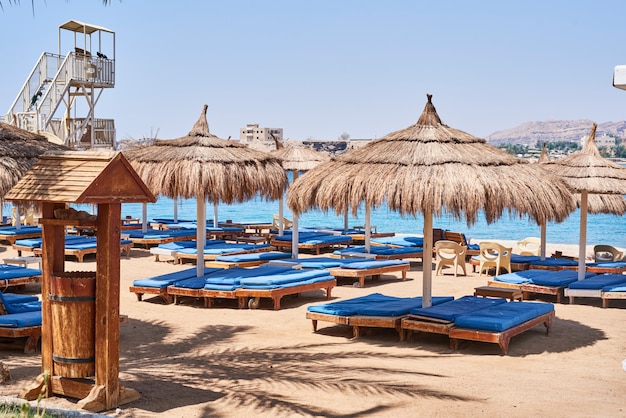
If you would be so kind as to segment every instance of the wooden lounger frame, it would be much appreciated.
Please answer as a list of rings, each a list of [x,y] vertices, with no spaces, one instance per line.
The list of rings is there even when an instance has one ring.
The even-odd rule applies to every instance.
[[[13,328],[5,327],[0,327],[0,338],[10,338],[14,339],[26,337],[23,347],[24,353],[28,354],[32,354],[37,352],[39,341],[41,337],[41,326],[34,326],[30,327]],[[17,347],[22,348],[22,341],[18,341],[12,342],[0,343],[0,346],[11,348]]]
[[[221,268],[228,269],[236,267],[242,267],[240,268],[251,267],[256,267],[265,264],[273,260],[260,260],[248,261],[232,262],[224,261],[210,260],[204,263],[206,267],[215,268]]]
[[[7,279],[0,279],[0,288],[5,289],[9,287],[22,286],[28,284],[37,283],[41,283],[41,275],[35,275],[33,276],[19,277]]]
[[[564,296],[564,289],[568,286],[552,286],[540,285],[527,283],[520,286],[523,293],[523,299],[527,300],[531,294],[540,294],[551,295],[556,296],[556,302],[560,303]]]
[[[360,287],[364,288],[365,278],[370,276],[374,279],[379,279],[382,274],[401,272],[402,280],[406,280],[407,271],[410,270],[410,262],[405,264],[401,264],[376,268],[364,269],[355,269],[338,267],[329,269],[330,274],[335,277],[358,278]]]
[[[603,291],[601,295],[602,303],[602,308],[607,308],[609,303],[609,300],[621,300],[626,299],[626,292],[619,292]]]
[[[323,243],[315,244],[298,243],[298,249],[309,250],[315,250],[316,255],[320,255],[320,249],[327,249],[340,248],[343,246],[351,244],[352,240],[351,239],[344,242]],[[271,239],[270,244],[278,249],[282,248],[286,248],[291,249],[292,245],[292,241],[287,241]]]
[[[620,267],[615,267],[609,268],[611,267],[591,266],[586,266],[585,271],[595,273],[602,274],[606,273],[611,274],[623,274],[626,270],[626,266]]]
[[[521,271],[528,270],[530,267],[530,262],[524,263],[515,263],[511,262],[510,264],[511,268],[511,271]],[[480,260],[475,260],[477,259],[470,258],[469,263],[472,267],[472,271],[474,272],[476,271],[476,267],[480,267]]]
[[[38,232],[27,233],[21,234],[0,234],[0,241],[6,241],[10,243],[12,245],[14,245],[16,240],[22,239],[33,238],[37,238],[42,236],[42,232],[40,231]]]
[[[158,295],[163,299],[165,303],[170,304],[173,302],[172,298],[168,295],[167,291],[167,287],[162,287],[160,288],[154,287],[130,286],[129,288],[130,292],[132,292],[136,294],[138,301],[141,301],[144,294],[154,295]]]
[[[258,308],[260,302],[260,298],[271,298],[273,301],[273,310],[280,310],[280,302],[283,296],[301,293],[314,290],[325,289],[326,295],[326,300],[330,300],[332,291],[332,290],[336,285],[336,279],[332,277],[332,279],[311,283],[294,286],[284,287],[272,289],[255,289],[239,288],[235,290],[236,297],[244,299],[243,304],[253,309]]]
[[[579,268],[576,266],[554,266],[540,265],[536,265],[531,263],[529,266],[529,269],[538,270],[542,270],[557,271],[570,269],[571,270],[576,270]]]
[[[78,262],[83,262],[84,256],[97,253],[97,247],[90,247],[92,248],[80,249],[64,249],[64,256],[72,256],[77,258]],[[132,243],[128,243],[124,244],[120,244],[121,252],[125,253],[129,258],[131,249],[133,245]],[[42,248],[34,248],[33,253],[37,256],[42,256]]]
[[[502,351],[503,356],[507,354],[511,338],[524,332],[538,325],[543,324],[546,328],[546,335],[549,335],[550,329],[556,312],[553,310],[509,329],[504,331],[498,332],[452,327],[449,333],[451,348],[458,349],[458,344],[459,340],[467,340],[492,343],[498,344]]]
[[[317,332],[318,326],[318,321],[328,322],[340,325],[352,326],[353,338],[359,338],[362,334],[363,328],[367,327],[378,328],[393,328],[399,333],[400,340],[404,340],[404,333],[401,326],[402,319],[407,315],[388,317],[358,315],[352,316],[343,316],[306,311],[306,318],[312,321],[313,332]]]
[[[143,246],[146,248],[150,248],[150,246],[179,241],[194,240],[197,236],[195,232],[189,235],[185,235],[156,238],[134,238],[132,237],[128,238],[134,243],[132,244],[139,246]]]

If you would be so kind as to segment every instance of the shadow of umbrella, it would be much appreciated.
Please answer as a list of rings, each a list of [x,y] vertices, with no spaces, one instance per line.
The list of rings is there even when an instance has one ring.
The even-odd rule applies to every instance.
[[[153,144],[128,150],[123,153],[144,182],[155,195],[162,195],[172,198],[197,198],[197,277],[204,275],[204,255],[203,250],[206,240],[206,203],[207,199],[215,205],[221,201],[228,204],[245,201],[254,198],[257,194],[268,200],[276,200],[282,195],[287,183],[287,178],[279,159],[267,153],[253,149],[234,141],[224,140],[210,133],[206,117],[207,105],[204,105],[201,115],[187,136],[170,140],[157,140]]]
[[[295,181],[289,190],[288,205],[296,214],[314,208],[326,211],[333,208],[338,215],[351,207],[354,214],[361,203],[367,208],[385,205],[403,215],[424,214],[424,231],[423,266],[432,266],[432,219],[445,211],[457,219],[465,218],[468,226],[476,222],[479,210],[483,210],[487,223],[492,223],[503,215],[505,210],[511,214],[528,215],[539,223],[545,219],[561,221],[575,208],[575,201],[566,184],[557,176],[488,144],[484,140],[443,124],[431,101],[431,95],[427,95],[428,101],[417,123],[405,129],[393,132],[358,149],[352,150],[326,163],[321,164]],[[431,306],[432,267],[423,269],[423,305]]]
[[[560,159],[544,163],[545,167],[565,181],[575,192],[580,194],[580,229],[578,271],[578,280],[583,280],[585,276],[586,236],[588,205],[588,196],[593,194],[598,195],[626,195],[626,168],[619,165],[601,156],[595,143],[595,135],[597,124],[593,123],[589,137],[582,150]]]

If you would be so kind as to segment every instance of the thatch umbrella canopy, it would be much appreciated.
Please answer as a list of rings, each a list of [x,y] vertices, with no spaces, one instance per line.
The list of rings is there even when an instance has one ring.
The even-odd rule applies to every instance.
[[[6,123],[0,122],[0,219],[2,216],[2,198],[35,163],[40,155],[50,150],[68,150],[67,147],[49,142],[45,136],[22,129]],[[16,217],[18,229],[19,227],[19,212]],[[19,202],[18,207],[27,206]]]
[[[424,288],[423,294],[425,307],[431,304],[432,215],[440,216],[445,211],[471,224],[477,220],[479,210],[483,210],[488,223],[494,222],[507,210],[511,213],[527,214],[538,222],[546,219],[563,220],[575,207],[575,201],[566,184],[557,177],[541,170],[538,166],[517,158],[463,131],[452,128],[442,123],[428,94],[428,101],[417,123],[405,129],[394,132],[320,165],[299,178],[289,189],[288,206],[297,214],[313,207],[328,211],[332,207],[338,214],[351,207],[354,214],[362,202],[368,207],[379,207],[384,204],[403,215],[424,214]]]
[[[203,250],[206,238],[206,222],[205,203],[207,199],[215,204],[221,201],[227,203],[242,202],[253,198],[258,195],[269,200],[279,199],[287,185],[287,178],[279,159],[267,153],[253,149],[239,143],[222,139],[210,133],[206,115],[208,106],[204,105],[201,115],[187,136],[171,140],[157,140],[153,144],[128,150],[123,152],[145,183],[155,195],[161,195],[173,198],[196,198],[198,203],[197,215],[198,221],[197,245],[198,249],[198,274],[204,271]]]
[[[1,122],[0,124],[0,196],[4,196],[31,167],[37,160],[40,155],[50,150],[67,150],[67,147],[49,142],[43,135],[38,134]]]
[[[612,194],[593,194],[588,195],[587,206],[587,213],[594,214],[610,214],[621,215],[626,213],[626,200],[622,195]],[[544,221],[541,225],[541,253],[542,259],[545,258],[546,240],[546,222]],[[551,159],[547,150],[546,144],[544,142],[538,162],[540,164],[549,163]],[[581,194],[575,194],[577,205],[580,209],[581,201]]]
[[[545,167],[563,179],[575,192],[580,194],[580,233],[578,279],[583,280],[585,273],[586,239],[587,215],[589,202],[588,195],[598,195],[600,200],[615,199],[605,195],[615,195],[622,199],[622,195],[626,194],[626,168],[619,165],[601,156],[595,142],[595,133],[598,125],[594,123],[587,141],[581,150],[566,157],[545,163]]]
[[[309,171],[321,163],[330,160],[330,155],[302,146],[298,147],[284,146],[281,141],[277,139],[274,135],[270,133],[275,143],[276,149],[271,154],[280,159],[284,170],[287,172],[292,171],[294,182],[298,177],[299,173]],[[298,223],[296,214],[294,221],[293,231],[295,235],[292,235],[293,242],[292,249],[292,256],[297,259],[298,249]],[[283,223],[283,197],[282,194],[279,203],[279,236],[282,236],[284,228]]]

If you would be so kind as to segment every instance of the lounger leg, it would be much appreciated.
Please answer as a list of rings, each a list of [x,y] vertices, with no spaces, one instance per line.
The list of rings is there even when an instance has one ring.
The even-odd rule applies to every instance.
[[[406,271],[402,271],[402,281],[405,281],[406,279],[406,275],[407,277]]]
[[[360,337],[361,335],[361,327],[357,326],[353,326],[353,338],[355,339]]]
[[[574,298],[573,296],[569,296],[569,304],[573,304],[574,302]]]
[[[273,298],[274,306],[274,310],[279,310],[280,308],[281,297],[275,297]],[[259,302],[260,304],[260,301]]]
[[[26,340],[24,348],[24,353],[27,354],[33,354],[37,352],[39,340],[40,340],[40,335],[32,335],[34,336],[29,336]]]
[[[365,277],[364,276],[360,276],[362,277],[359,277],[359,282],[360,288],[364,288]]]
[[[454,350],[457,350],[459,344],[458,339],[452,338],[450,338],[450,348]]]
[[[610,300],[603,298],[602,299],[602,308],[607,308],[608,306],[608,301]]]
[[[318,331],[317,330],[317,325],[318,321],[316,320],[312,320],[313,333],[314,332]]]
[[[329,300],[331,299],[332,286],[330,286],[326,288],[326,299]]]
[[[510,341],[510,337],[506,337],[501,340],[498,343],[502,351],[502,355],[507,355]]]
[[[138,301],[142,301],[142,299],[143,293],[136,293],[137,299]]]

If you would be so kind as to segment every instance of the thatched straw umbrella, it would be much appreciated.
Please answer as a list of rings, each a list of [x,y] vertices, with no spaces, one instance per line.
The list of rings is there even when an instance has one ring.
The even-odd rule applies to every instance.
[[[338,215],[351,207],[354,214],[362,202],[367,208],[385,205],[403,215],[424,214],[423,283],[424,306],[431,306],[432,251],[432,217],[441,215],[444,210],[458,219],[464,218],[469,225],[477,220],[479,210],[483,210],[488,223],[495,222],[507,209],[510,213],[527,214],[538,222],[546,219],[563,220],[575,207],[575,201],[567,186],[558,177],[542,171],[540,167],[517,158],[463,131],[448,127],[442,123],[428,94],[428,101],[417,123],[405,129],[391,133],[360,148],[346,153],[309,171],[293,184],[289,192],[288,205],[297,214],[312,207],[327,211],[332,207]]]
[[[286,147],[272,134],[271,134],[276,146],[276,150],[271,153],[281,160],[283,168],[286,172],[292,172],[294,182],[298,177],[299,173],[309,171],[321,163],[331,159],[328,155],[311,149],[306,147]],[[298,254],[298,217],[296,213],[293,219],[292,236],[292,254],[293,258],[297,258]],[[279,236],[283,236],[284,227],[283,206],[283,195],[281,195],[279,202]]]
[[[0,122],[0,200],[34,164],[40,155],[50,150],[67,150],[67,147],[49,142],[43,135],[24,130],[6,123]],[[0,218],[1,216],[1,200],[0,202]]]
[[[582,150],[563,158],[545,163],[545,167],[563,179],[576,193],[580,193],[580,229],[579,252],[578,280],[582,280],[585,274],[586,240],[587,216],[589,204],[588,195],[598,195],[600,200],[609,198],[605,195],[617,195],[623,199],[621,195],[626,194],[626,168],[619,165],[601,156],[595,142],[595,135],[597,124],[593,123],[589,137]]]
[[[622,195],[614,194],[593,194],[588,195],[587,208],[587,213],[592,214],[606,214],[623,215],[626,211],[626,200]],[[546,222],[544,221],[541,225],[541,255],[542,259],[545,259],[546,244]],[[544,142],[542,149],[538,162],[538,163],[542,164],[550,162],[551,160],[547,150],[546,144]],[[577,205],[580,209],[581,201],[581,194],[575,194],[577,201]]]
[[[206,199],[215,204],[221,201],[227,203],[242,202],[253,198],[257,195],[274,200],[281,196],[287,184],[287,178],[279,160],[268,153],[255,150],[233,141],[224,140],[210,133],[206,117],[207,105],[204,105],[201,115],[187,136],[171,140],[158,140],[150,145],[129,150],[123,152],[145,183],[155,195],[197,199],[197,220],[198,276],[202,275],[204,270],[203,250],[206,240]]]

